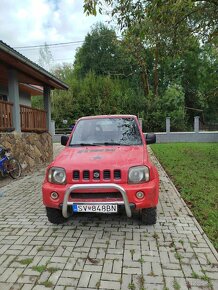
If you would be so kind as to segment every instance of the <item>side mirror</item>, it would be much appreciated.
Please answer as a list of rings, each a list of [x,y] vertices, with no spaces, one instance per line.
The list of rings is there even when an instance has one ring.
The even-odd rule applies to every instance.
[[[147,144],[151,144],[156,143],[156,135],[152,133],[148,133],[148,135],[147,133],[145,139]]]
[[[61,145],[66,146],[67,143],[69,139],[69,137],[65,135],[61,136]]]

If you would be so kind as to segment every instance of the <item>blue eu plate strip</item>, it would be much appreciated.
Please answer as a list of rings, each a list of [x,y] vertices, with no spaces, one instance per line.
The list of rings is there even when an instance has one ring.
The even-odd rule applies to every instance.
[[[78,212],[77,205],[73,204],[73,210],[74,212]]]

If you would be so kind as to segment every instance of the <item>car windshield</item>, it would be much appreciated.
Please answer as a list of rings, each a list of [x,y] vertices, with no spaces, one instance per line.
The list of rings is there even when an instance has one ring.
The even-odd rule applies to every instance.
[[[141,145],[142,141],[138,126],[134,118],[96,118],[92,119],[84,119],[80,120],[77,124],[72,138],[70,142],[70,146],[90,146],[107,145],[121,145],[125,146],[134,145]]]

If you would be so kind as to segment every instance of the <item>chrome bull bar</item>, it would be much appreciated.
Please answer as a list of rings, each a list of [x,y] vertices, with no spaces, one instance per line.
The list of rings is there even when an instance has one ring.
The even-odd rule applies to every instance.
[[[76,184],[71,186],[67,189],[65,193],[63,205],[62,210],[62,214],[66,219],[69,215],[67,210],[68,206],[68,205],[72,205],[73,203],[68,201],[70,193],[76,190],[81,189],[114,189],[118,190],[121,194],[123,199],[123,202],[125,207],[126,215],[129,217],[133,216],[132,215],[129,203],[126,192],[122,186],[112,183],[100,183],[98,184]],[[121,202],[117,202],[118,205]],[[101,202],[101,203],[105,203],[104,202]],[[105,202],[106,203],[108,203],[109,202]]]

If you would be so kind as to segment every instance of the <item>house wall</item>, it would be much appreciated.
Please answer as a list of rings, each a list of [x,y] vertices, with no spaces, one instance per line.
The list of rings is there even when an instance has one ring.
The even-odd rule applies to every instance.
[[[41,165],[47,164],[51,162],[53,157],[53,149],[52,138],[50,134],[48,133],[36,134],[38,133],[21,133],[13,132],[11,133],[0,133],[0,144],[6,147],[11,149],[13,156],[17,158],[21,164],[23,171],[32,171]]]
[[[4,95],[5,96],[6,94],[6,97],[8,93],[6,88],[5,87],[1,87],[0,85],[0,95]]]
[[[30,106],[31,108],[31,95],[25,92],[21,91],[19,91],[19,103],[23,105]],[[0,86],[0,94],[7,95],[8,97],[8,89],[5,87]],[[8,98],[7,100],[9,101]]]
[[[25,92],[20,92],[20,103],[21,105],[25,105],[31,107],[31,95]]]

